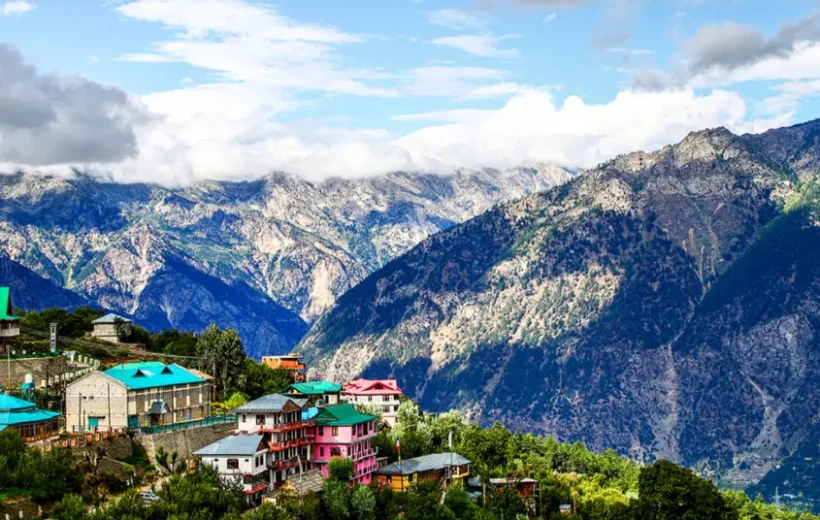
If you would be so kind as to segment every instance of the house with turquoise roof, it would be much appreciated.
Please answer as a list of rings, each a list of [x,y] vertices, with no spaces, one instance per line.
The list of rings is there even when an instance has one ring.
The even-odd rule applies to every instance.
[[[0,346],[3,346],[3,340],[13,337],[19,336],[20,332],[20,324],[21,318],[13,314],[10,287],[0,287]]]
[[[283,393],[288,396],[305,397],[309,397],[313,398],[318,406],[338,404],[340,401],[340,394],[342,390],[342,385],[326,381],[310,381],[308,382],[299,382],[291,384]]]
[[[0,394],[0,431],[10,428],[15,429],[26,442],[33,442],[49,438],[59,433],[59,412],[38,409],[34,403],[5,394]]]
[[[69,384],[66,390],[66,429],[70,432],[78,432],[128,428],[132,429],[197,421],[210,417],[213,388],[212,379],[200,372],[187,369],[179,365],[151,361],[120,364],[106,370],[92,372]]]

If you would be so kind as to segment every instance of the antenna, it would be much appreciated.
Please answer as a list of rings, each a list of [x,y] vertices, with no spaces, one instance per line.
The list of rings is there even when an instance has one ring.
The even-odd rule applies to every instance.
[[[774,503],[775,507],[779,509],[781,506],[781,497],[779,493],[779,487],[776,487],[776,489],[774,497],[775,502]]]

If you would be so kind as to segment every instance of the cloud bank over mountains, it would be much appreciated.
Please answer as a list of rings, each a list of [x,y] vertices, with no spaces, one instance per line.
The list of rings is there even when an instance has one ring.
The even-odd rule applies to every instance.
[[[555,87],[522,83],[520,75],[505,69],[502,62],[519,58],[518,35],[495,35],[488,30],[487,9],[568,9],[592,2],[564,0],[514,0],[478,3],[473,10],[443,9],[426,13],[430,25],[449,27],[455,33],[422,43],[501,62],[482,66],[443,62],[402,69],[372,67],[347,58],[349,48],[370,44],[375,36],[346,32],[339,28],[290,20],[268,4],[231,0],[178,0],[172,4],[158,0],[133,0],[114,7],[123,18],[162,27],[166,38],[152,43],[148,51],[121,54],[122,63],[182,64],[207,72],[208,81],[180,81],[180,87],[138,96],[78,77],[47,74],[36,70],[10,45],[0,46],[0,159],[4,171],[17,169],[61,173],[77,168],[121,182],[149,181],[178,186],[202,179],[247,179],[282,170],[312,179],[365,176],[398,170],[449,172],[457,168],[508,167],[549,162],[570,168],[588,168],[619,153],[658,147],[679,140],[690,131],[723,125],[735,132],[756,132],[793,122],[795,108],[805,99],[820,94],[820,12],[786,25],[770,37],[736,22],[702,27],[680,46],[680,60],[660,67],[629,68],[634,79],[608,100],[584,101],[584,96]],[[383,125],[345,125],[343,121],[298,119],[295,115],[329,99],[410,100],[432,97],[452,100],[453,110],[396,113]],[[734,90],[734,85],[763,80],[780,82],[762,103],[752,103]],[[476,100],[497,102],[494,107],[463,107]],[[403,132],[387,124],[393,121],[416,127]],[[626,49],[627,56],[652,54]]]

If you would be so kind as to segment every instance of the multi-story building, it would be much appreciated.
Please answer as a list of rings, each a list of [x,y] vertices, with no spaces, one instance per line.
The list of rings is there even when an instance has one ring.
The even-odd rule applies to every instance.
[[[271,489],[278,486],[299,470],[299,464],[304,469],[309,468],[312,455],[310,447],[313,436],[314,420],[303,418],[303,412],[313,406],[312,399],[273,394],[257,399],[237,408],[232,412],[238,415],[237,434],[242,435],[262,435],[268,449],[266,456],[266,466],[269,471],[267,478]]]
[[[441,453],[428,455],[393,463],[377,470],[376,475],[379,485],[392,487],[393,491],[401,492],[409,490],[413,485],[425,480],[443,481],[447,485],[460,481],[462,482],[469,477],[469,469],[470,461],[457,453]]]
[[[364,484],[369,484],[378,466],[376,458],[378,450],[372,446],[372,439],[377,433],[377,417],[361,413],[350,404],[344,403],[321,408],[315,419],[315,435],[313,445],[313,463],[319,465],[324,477],[329,477],[328,464],[332,457],[351,458],[353,462],[354,482]]]
[[[340,401],[340,393],[342,389],[342,385],[337,384],[325,381],[311,381],[305,382],[295,383],[289,386],[283,393],[288,396],[305,397],[309,397],[313,398],[316,406],[322,406],[338,404]]]
[[[288,355],[274,356],[262,356],[262,363],[272,369],[283,369],[292,372],[295,382],[304,382],[306,379],[305,370],[305,366],[301,361],[302,355],[297,353],[286,354]]]
[[[160,362],[138,362],[118,365],[103,372],[97,371],[91,372],[69,384],[66,389],[66,431],[77,432],[101,429],[136,428],[199,420],[210,416],[212,385],[210,381],[176,364],[167,365]]]
[[[356,405],[368,406],[368,410],[378,410],[384,423],[392,428],[396,425],[398,410],[402,393],[395,379],[375,380],[358,379],[346,382],[343,386],[341,393],[341,400]]]
[[[132,332],[132,322],[128,319],[112,313],[106,315],[92,321],[93,326],[92,337],[111,343],[119,343],[125,338],[129,337]]]
[[[5,352],[5,340],[14,337],[19,336],[20,332],[20,324],[21,318],[17,316],[13,315],[12,304],[10,289],[7,287],[0,287],[0,352]]]
[[[199,457],[203,464],[213,466],[223,479],[236,481],[242,485],[243,491],[251,504],[258,504],[261,500],[262,494],[269,489],[268,475],[269,471],[267,463],[268,448],[263,435],[258,434],[252,435],[235,435],[226,437],[207,446],[195,452],[194,455]]]

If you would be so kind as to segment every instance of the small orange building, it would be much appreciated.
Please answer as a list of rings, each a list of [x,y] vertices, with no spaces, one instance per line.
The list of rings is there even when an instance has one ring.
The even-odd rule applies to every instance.
[[[305,366],[301,361],[302,355],[297,353],[290,353],[290,354],[278,356],[262,356],[262,362],[263,364],[273,369],[282,369],[289,370],[293,372],[295,382],[304,382],[306,379],[305,370]]]

